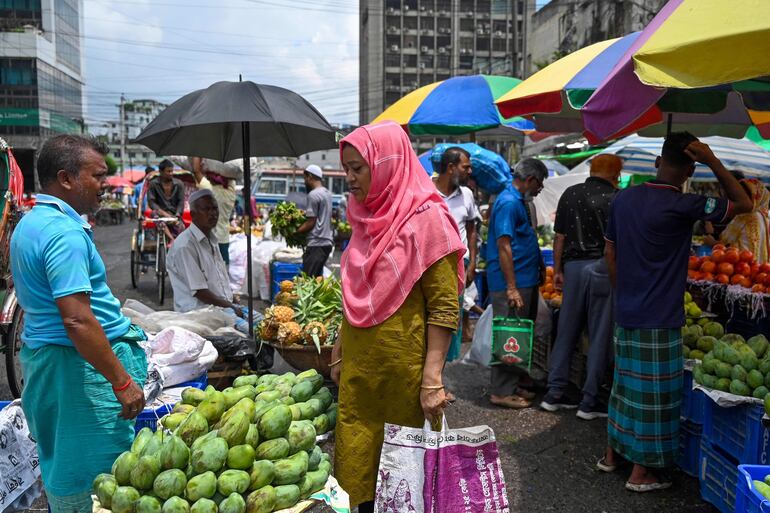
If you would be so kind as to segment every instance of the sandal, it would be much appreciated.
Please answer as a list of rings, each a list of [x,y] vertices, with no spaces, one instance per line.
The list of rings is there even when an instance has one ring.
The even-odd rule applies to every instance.
[[[490,398],[490,402],[495,405],[507,408],[514,409],[521,409],[531,407],[531,402],[527,400],[520,396],[513,394],[515,395],[507,396],[501,399],[494,399]]]
[[[626,482],[625,487],[627,490],[632,491],[638,493],[642,493],[666,489],[672,486],[672,481],[658,481],[660,482],[649,483],[635,484],[630,482]]]
[[[611,473],[616,471],[618,467],[617,465],[610,465],[606,463],[605,457],[602,457],[596,464],[596,468],[602,472]]]

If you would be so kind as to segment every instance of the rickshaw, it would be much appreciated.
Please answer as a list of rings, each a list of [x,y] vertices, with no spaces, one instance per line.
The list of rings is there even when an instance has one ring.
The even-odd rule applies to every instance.
[[[6,370],[10,391],[15,398],[20,397],[23,384],[22,372],[18,356],[22,346],[21,336],[23,329],[23,312],[17,301],[10,269],[10,240],[14,229],[21,217],[24,187],[23,176],[10,148],[4,140],[0,137],[0,306],[0,334],[5,352]]]
[[[137,228],[134,229],[131,241],[130,270],[132,287],[137,288],[141,276],[150,267],[154,268],[157,286],[157,298],[158,304],[162,305],[165,297],[167,271],[166,264],[166,254],[174,237],[168,228],[168,224],[177,222],[176,218],[153,217],[152,209],[146,208],[146,198],[149,182],[160,174],[157,170],[146,176],[137,204]],[[193,174],[188,171],[180,170],[174,170],[174,178],[182,180],[185,190],[185,206],[182,218],[185,228],[191,224],[191,218],[187,201],[190,193],[195,190],[196,184]]]

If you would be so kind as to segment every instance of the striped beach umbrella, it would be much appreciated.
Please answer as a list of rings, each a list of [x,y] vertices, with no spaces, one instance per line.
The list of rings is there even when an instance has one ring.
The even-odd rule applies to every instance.
[[[389,107],[372,122],[374,123],[390,120],[402,125],[411,135],[462,135],[500,127],[507,127],[521,131],[532,131],[535,127],[531,121],[516,116],[508,117],[501,116],[495,106],[495,100],[519,85],[521,80],[510,77],[484,75],[456,76],[455,77],[424,86],[408,94]]]

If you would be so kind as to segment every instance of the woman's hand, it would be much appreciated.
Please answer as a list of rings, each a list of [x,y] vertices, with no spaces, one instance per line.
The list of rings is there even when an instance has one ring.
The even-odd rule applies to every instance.
[[[421,405],[425,418],[432,423],[434,423],[441,419],[444,409],[448,403],[444,388],[440,389],[421,389],[420,396]]]

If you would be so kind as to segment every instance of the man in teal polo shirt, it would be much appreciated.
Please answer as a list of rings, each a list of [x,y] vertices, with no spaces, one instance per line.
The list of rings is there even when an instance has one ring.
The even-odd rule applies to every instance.
[[[93,242],[91,227],[79,215],[96,212],[102,200],[107,170],[104,158],[108,148],[93,139],[70,135],[61,135],[48,140],[41,150],[38,161],[38,176],[44,193],[37,196],[36,206],[20,221],[11,239],[11,268],[19,303],[26,314],[20,356],[25,382],[21,404],[37,443],[43,481],[52,513],[91,512],[90,490],[92,481],[99,472],[109,472],[112,462],[123,451],[129,449],[133,438],[133,420],[144,408],[143,385],[147,371],[146,357],[138,342],[145,339],[144,333],[121,314],[119,302],[108,289],[104,264]]]

